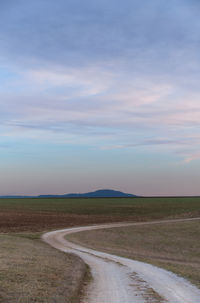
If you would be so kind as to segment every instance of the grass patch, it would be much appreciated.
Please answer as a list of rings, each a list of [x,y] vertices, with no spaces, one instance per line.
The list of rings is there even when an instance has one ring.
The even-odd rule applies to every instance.
[[[193,283],[200,287],[200,243],[199,239],[200,229],[200,220],[196,221],[193,221],[156,224],[154,225],[135,226],[129,227],[121,227],[109,229],[88,231],[77,233],[67,236],[68,239],[79,244],[81,244],[91,248],[138,260],[147,262],[172,271],[188,279]]]
[[[169,216],[187,212],[194,212],[199,211],[200,197],[156,197],[152,198],[87,198],[89,199],[79,198],[70,199],[62,198],[40,198],[18,199],[0,199],[0,210],[6,209],[17,210],[24,210],[41,212],[45,211],[58,212],[73,214],[98,215],[96,214],[109,215],[133,215],[133,214],[145,216],[145,215],[149,216],[150,215],[154,217],[166,215]]]
[[[9,233],[10,236],[23,238],[33,240],[39,240],[41,237],[43,233],[39,232],[35,233],[25,232],[21,233]]]
[[[32,302],[43,303],[75,303],[79,302],[81,288],[86,274],[88,270],[82,260],[77,256],[60,252],[52,248],[48,245],[37,239],[38,235],[34,236],[30,234],[16,236],[4,235],[0,235],[0,243],[1,247],[0,254],[0,303],[28,303]]]

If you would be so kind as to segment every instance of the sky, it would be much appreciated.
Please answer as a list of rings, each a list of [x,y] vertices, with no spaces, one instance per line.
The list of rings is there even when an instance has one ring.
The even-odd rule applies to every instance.
[[[196,0],[126,0],[122,1],[114,0],[33,0],[0,0],[0,195],[25,194],[60,194],[74,192],[85,192],[103,188],[110,188],[140,195],[200,195],[200,84],[200,2]]]

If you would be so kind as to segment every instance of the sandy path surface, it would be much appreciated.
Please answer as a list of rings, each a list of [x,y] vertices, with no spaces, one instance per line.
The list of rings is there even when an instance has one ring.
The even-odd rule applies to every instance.
[[[177,303],[200,303],[200,289],[199,289],[186,280],[170,272],[152,265],[137,261],[97,251],[72,243],[65,239],[66,235],[82,231],[115,227],[126,226],[135,226],[142,225],[163,223],[183,221],[200,220],[200,218],[187,219],[171,220],[137,223],[121,223],[71,228],[50,232],[43,235],[43,240],[55,248],[68,253],[74,253],[81,257],[90,267],[92,272],[93,280],[88,286],[86,295],[82,302],[87,303],[158,303],[162,302]]]

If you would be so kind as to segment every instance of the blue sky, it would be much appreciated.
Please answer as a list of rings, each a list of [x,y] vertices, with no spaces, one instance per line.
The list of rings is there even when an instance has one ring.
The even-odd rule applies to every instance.
[[[143,195],[199,195],[200,159],[200,18],[200,3],[195,0],[133,0],[129,1],[79,0],[38,0],[32,1],[18,0],[14,1],[4,0],[0,2],[0,194],[33,194],[83,192],[100,188],[112,188]]]

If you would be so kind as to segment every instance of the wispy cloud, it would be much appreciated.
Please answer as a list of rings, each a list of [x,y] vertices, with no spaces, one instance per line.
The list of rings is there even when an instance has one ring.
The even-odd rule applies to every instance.
[[[200,153],[194,153],[196,154],[187,155],[184,160],[186,163],[189,163],[194,160],[199,160],[200,158]]]
[[[56,133],[61,133],[64,142],[71,136],[83,136],[92,142],[96,142],[96,136],[101,136],[101,146],[108,148],[124,148],[136,146],[158,145],[173,146],[173,151],[188,144],[192,150],[199,144],[194,140],[186,140],[184,136],[192,136],[195,128],[199,126],[200,114],[199,93],[190,93],[186,90],[184,96],[180,87],[174,82],[169,82],[157,79],[147,79],[143,74],[138,77],[126,70],[119,75],[113,72],[108,68],[101,68],[92,66],[93,68],[71,68],[67,70],[60,68],[38,69],[21,71],[17,84],[24,88],[15,94],[2,91],[1,96],[1,111],[0,116],[5,133],[9,130],[10,134],[30,137],[36,132],[35,137],[41,138],[45,136],[45,132],[52,133],[52,137]],[[134,145],[131,143],[136,129],[143,138],[148,131],[152,139],[143,140],[136,136]],[[111,131],[113,145],[109,144],[110,137],[108,135]]]

